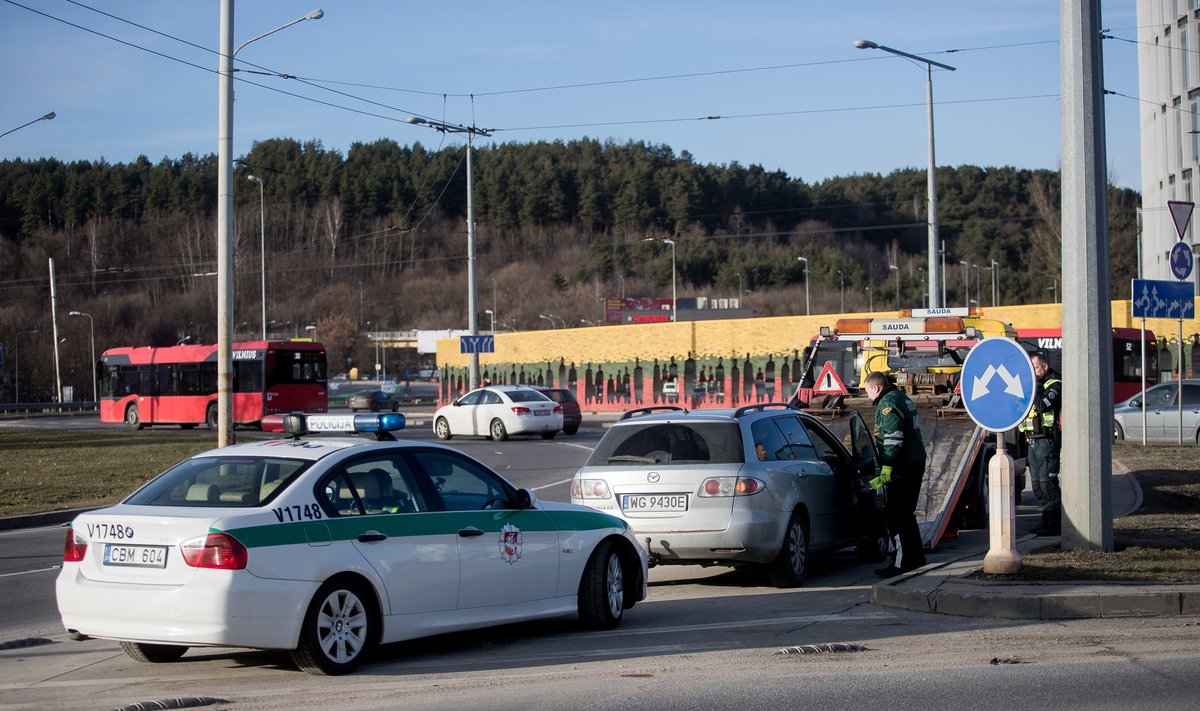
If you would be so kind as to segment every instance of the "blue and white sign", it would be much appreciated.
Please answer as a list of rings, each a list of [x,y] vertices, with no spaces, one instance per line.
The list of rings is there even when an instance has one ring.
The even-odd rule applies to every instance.
[[[1190,276],[1193,268],[1193,252],[1187,243],[1182,241],[1175,244],[1170,253],[1170,267],[1173,274],[1177,279],[1184,280]]]
[[[464,335],[460,337],[460,353],[468,354],[473,353],[491,353],[495,351],[493,335]]]
[[[1013,340],[1001,336],[981,340],[969,353],[963,364],[961,375],[961,386],[963,401],[968,413],[979,426],[993,432],[1002,432],[1013,428],[1023,420],[1032,405],[1036,386],[1036,380],[1031,360],[1023,348]]]
[[[1191,281],[1180,282],[1134,279],[1132,290],[1132,306],[1134,318],[1156,318],[1191,319],[1195,316],[1194,301],[1194,285]]]

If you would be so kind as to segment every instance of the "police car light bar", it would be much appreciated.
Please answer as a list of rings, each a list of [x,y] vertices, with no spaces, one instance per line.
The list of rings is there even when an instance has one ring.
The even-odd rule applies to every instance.
[[[389,433],[404,429],[406,423],[405,416],[401,413],[335,415],[320,413],[291,413],[286,415],[263,417],[262,430],[272,432],[283,432],[297,438],[310,433],[375,433],[379,439],[394,439]]]

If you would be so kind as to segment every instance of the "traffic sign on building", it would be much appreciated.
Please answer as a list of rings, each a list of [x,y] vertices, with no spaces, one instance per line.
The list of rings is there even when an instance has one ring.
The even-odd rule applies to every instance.
[[[1003,432],[1013,428],[1023,420],[1033,403],[1036,381],[1032,363],[1027,353],[1016,341],[1003,337],[992,337],[981,340],[969,353],[962,366],[961,379],[963,402],[970,416],[980,427],[993,432]]]

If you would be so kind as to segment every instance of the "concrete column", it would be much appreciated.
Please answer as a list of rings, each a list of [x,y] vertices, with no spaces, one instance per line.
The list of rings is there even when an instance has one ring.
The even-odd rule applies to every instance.
[[[1062,142],[1062,203],[1063,441],[1060,480],[1063,496],[1062,549],[1112,550],[1111,482],[1112,355],[1110,348],[1096,348],[1093,344],[1106,343],[1111,329],[1107,209],[1107,187],[1101,39],[1101,10],[1099,0],[1061,0]]]

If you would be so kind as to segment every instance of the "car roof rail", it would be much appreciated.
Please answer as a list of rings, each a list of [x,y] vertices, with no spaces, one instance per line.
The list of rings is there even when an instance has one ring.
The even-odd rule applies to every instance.
[[[682,407],[669,405],[661,405],[659,406],[651,406],[629,410],[623,413],[619,420],[624,420],[647,415],[659,411],[679,411],[687,413],[687,409]]]
[[[744,406],[739,408],[733,413],[733,417],[737,418],[747,414],[764,411],[767,409],[775,409],[779,408],[786,409],[795,409],[787,403],[779,402],[769,402],[765,403],[758,403]]]

